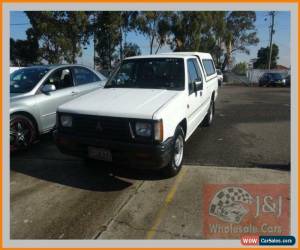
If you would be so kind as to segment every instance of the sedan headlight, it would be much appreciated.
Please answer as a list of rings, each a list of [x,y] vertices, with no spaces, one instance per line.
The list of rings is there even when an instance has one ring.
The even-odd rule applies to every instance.
[[[152,127],[151,123],[143,122],[136,122],[135,127],[135,131],[137,136],[150,137],[152,133]]]
[[[61,115],[60,118],[60,122],[63,127],[72,127],[72,116],[68,115]]]

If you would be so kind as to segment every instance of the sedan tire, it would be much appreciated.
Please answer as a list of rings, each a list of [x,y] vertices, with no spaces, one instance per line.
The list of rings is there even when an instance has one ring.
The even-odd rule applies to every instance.
[[[37,136],[37,131],[36,127],[34,123],[31,119],[24,115],[18,114],[14,115],[12,115],[10,119],[10,149],[12,152],[26,149],[31,146],[34,141],[36,140]]]

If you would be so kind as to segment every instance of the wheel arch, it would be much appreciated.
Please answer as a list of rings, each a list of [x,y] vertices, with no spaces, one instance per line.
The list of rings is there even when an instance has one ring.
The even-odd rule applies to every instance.
[[[185,139],[186,138],[187,130],[187,122],[186,118],[185,118],[181,120],[178,125],[179,126],[183,129],[184,135]]]
[[[11,112],[10,116],[15,115],[22,115],[30,119],[33,123],[36,129],[36,131],[38,135],[40,134],[39,130],[39,126],[37,121],[33,115],[28,112],[24,111],[16,111],[12,113]]]

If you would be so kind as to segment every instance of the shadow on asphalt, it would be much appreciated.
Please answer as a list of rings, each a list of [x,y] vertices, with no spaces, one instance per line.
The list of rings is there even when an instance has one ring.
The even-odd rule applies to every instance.
[[[68,186],[86,190],[107,192],[108,191],[119,191],[132,186],[135,180],[161,180],[166,178],[158,171],[146,170],[130,168],[130,167],[126,165],[105,163],[97,161],[87,164],[81,159],[73,157],[68,158],[60,153],[53,144],[51,135],[46,135],[41,138],[39,142],[31,147],[30,149],[12,154],[11,159],[11,170],[36,178]],[[48,148],[51,153],[51,155],[46,154]],[[52,156],[55,152],[55,160]]]
[[[269,169],[285,171],[289,171],[291,170],[290,163],[288,164],[271,164],[255,163],[251,163],[255,166],[253,167],[260,168]]]

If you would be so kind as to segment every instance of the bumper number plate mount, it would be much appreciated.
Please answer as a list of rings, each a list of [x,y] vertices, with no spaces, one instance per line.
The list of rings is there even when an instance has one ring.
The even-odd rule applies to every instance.
[[[93,159],[105,161],[110,162],[112,161],[112,156],[111,151],[106,149],[93,147],[88,147],[88,156]]]

